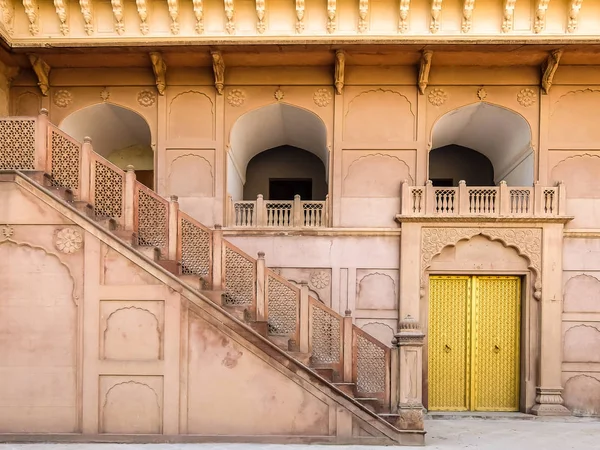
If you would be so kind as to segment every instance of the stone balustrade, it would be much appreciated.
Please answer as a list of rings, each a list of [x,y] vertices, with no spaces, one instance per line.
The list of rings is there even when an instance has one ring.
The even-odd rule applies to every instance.
[[[560,183],[554,187],[544,187],[537,183],[532,187],[518,187],[508,186],[504,180],[497,186],[467,186],[465,181],[460,181],[458,187],[434,187],[429,180],[425,186],[411,186],[406,182],[402,183],[401,190],[401,212],[400,217],[473,217],[514,217],[518,218],[566,216],[566,194],[564,184]]]
[[[329,226],[328,197],[323,201],[303,201],[298,194],[292,201],[270,200],[264,200],[263,196],[259,194],[256,200],[233,201],[229,196],[227,221],[228,227],[243,228],[253,227],[276,228],[316,228]]]

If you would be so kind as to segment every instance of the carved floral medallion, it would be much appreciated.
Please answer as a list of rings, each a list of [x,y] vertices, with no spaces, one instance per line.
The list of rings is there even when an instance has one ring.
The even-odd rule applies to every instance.
[[[484,98],[487,98],[487,91],[485,90],[486,89],[482,87],[478,89],[477,94],[478,98],[482,101],[486,99]]]
[[[525,89],[521,89],[517,95],[517,99],[518,103],[524,107],[528,107],[534,104],[536,100],[536,94],[532,89],[528,88],[523,88]]]
[[[322,289],[330,285],[330,277],[328,273],[324,271],[316,271],[311,273],[310,279],[310,283],[314,288],[318,289]]]
[[[70,228],[64,228],[57,232],[55,240],[55,244],[58,250],[66,254],[70,254],[74,253],[79,250],[82,246],[83,238],[80,232],[74,229]]]
[[[233,107],[237,107],[241,106],[245,102],[245,98],[246,98],[245,94],[242,90],[238,89],[233,89],[228,93],[227,98],[228,103]]]
[[[281,101],[284,97],[284,93],[281,89],[277,89],[274,93],[274,96],[277,101]]]
[[[428,99],[431,104],[435,106],[439,106],[443,105],[446,101],[448,97],[447,93],[442,89],[438,88],[435,88],[430,91],[428,95]]]
[[[152,91],[148,90],[143,90],[139,92],[137,96],[137,100],[140,105],[144,107],[149,107],[153,105],[156,101],[156,97],[154,93]]]
[[[323,88],[322,89],[318,89],[314,94],[313,99],[315,104],[320,107],[325,107],[331,103],[332,97],[331,93],[327,90],[327,89]]]
[[[72,95],[69,91],[65,90],[59,90],[55,92],[53,99],[55,105],[61,108],[65,108],[71,104],[73,99]]]
[[[100,93],[100,97],[103,102],[104,102],[108,101],[110,97],[110,93],[108,89],[106,88],[104,88]]]

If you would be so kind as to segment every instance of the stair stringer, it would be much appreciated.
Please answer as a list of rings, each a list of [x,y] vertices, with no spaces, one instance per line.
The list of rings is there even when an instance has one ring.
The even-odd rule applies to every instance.
[[[220,335],[250,352],[270,372],[277,372],[291,386],[297,386],[303,393],[327,406],[327,430],[322,434],[314,435],[310,429],[302,430],[296,429],[297,434],[292,433],[255,436],[230,434],[212,437],[221,440],[271,442],[289,442],[294,439],[298,442],[320,442],[386,444],[418,444],[423,442],[423,432],[400,431],[342,392],[237,319],[151,260],[72,207],[53,193],[18,172],[13,172],[15,183],[23,190],[56,211],[84,231],[86,246],[93,246],[97,240],[97,248],[104,244],[150,275],[168,290],[167,302],[170,308],[180,306],[179,330],[182,336],[188,328],[190,316],[199,318],[210,327],[217,329]],[[178,421],[169,420],[166,424],[166,409],[163,435],[181,436],[189,434],[185,406],[188,398],[189,380],[181,381],[173,393],[179,398]],[[170,355],[171,361],[179,360],[179,367],[165,367],[165,372],[177,370],[178,377],[171,376],[172,381],[186,379],[190,340],[182,340],[179,336],[178,359]],[[101,429],[97,426],[90,428],[83,420],[82,431],[84,435],[95,434]],[[236,408],[236,398],[225,400],[230,408]],[[210,436],[203,433],[201,439],[212,440]],[[148,435],[139,435],[140,440],[146,440]],[[91,374],[97,381],[99,374]],[[165,390],[165,399],[170,396]],[[8,181],[5,176],[1,181]],[[165,385],[166,390],[172,387]]]

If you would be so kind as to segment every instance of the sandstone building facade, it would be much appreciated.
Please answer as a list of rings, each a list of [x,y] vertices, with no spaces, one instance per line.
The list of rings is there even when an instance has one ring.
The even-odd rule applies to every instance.
[[[0,433],[20,437],[52,432],[56,437],[118,439],[132,434],[143,440],[188,439],[293,442],[423,443],[423,411],[516,411],[541,415],[600,415],[600,130],[600,63],[596,31],[600,25],[600,0],[530,1],[289,0],[0,1],[0,170],[0,265],[0,375]]]

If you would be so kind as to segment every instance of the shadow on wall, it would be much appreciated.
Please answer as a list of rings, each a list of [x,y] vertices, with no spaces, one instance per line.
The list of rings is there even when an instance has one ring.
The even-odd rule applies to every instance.
[[[488,158],[482,154],[474,150],[457,145],[449,145],[432,150],[429,155],[429,179],[433,181],[434,186],[439,185],[457,186],[460,180],[464,180],[468,186],[494,186],[494,169],[492,164]]]

